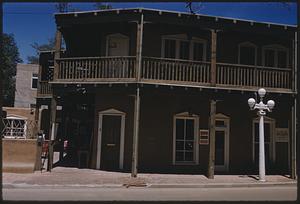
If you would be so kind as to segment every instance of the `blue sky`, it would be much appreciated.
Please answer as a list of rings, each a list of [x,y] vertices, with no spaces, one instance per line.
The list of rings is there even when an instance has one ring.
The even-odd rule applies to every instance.
[[[26,63],[27,56],[34,54],[34,49],[30,46],[34,41],[40,44],[44,43],[55,34],[55,24],[53,15],[56,11],[54,3],[4,3],[4,11],[3,20],[4,24],[3,29],[5,33],[13,33],[22,59]],[[200,14],[212,15],[245,19],[267,22],[296,25],[297,23],[297,14],[296,3],[258,3],[253,2],[249,3],[193,3]],[[115,8],[132,8],[136,7],[151,8],[166,10],[181,11],[188,11],[185,7],[185,3],[145,3],[140,2],[136,3],[109,3]],[[71,3],[71,7],[81,11],[90,10],[95,10],[94,3]]]

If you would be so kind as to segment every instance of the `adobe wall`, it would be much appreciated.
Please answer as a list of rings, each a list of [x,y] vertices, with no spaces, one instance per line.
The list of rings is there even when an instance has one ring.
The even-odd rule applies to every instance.
[[[20,173],[30,173],[34,171],[36,161],[37,147],[36,140],[12,139],[7,139],[3,138],[2,141],[2,148],[3,156],[2,154],[3,168],[3,172]]]

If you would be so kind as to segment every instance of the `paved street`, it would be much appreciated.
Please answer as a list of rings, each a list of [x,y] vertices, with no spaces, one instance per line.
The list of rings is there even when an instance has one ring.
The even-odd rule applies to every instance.
[[[4,200],[79,200],[83,201],[92,200],[106,201],[110,200],[117,201],[190,201],[292,201],[296,200],[296,186],[257,187],[223,188],[160,188],[138,187],[132,187],[128,188],[122,187],[116,187],[86,188],[74,187],[70,188],[60,187],[48,187],[38,188],[37,186],[32,188],[29,187],[25,188],[3,188],[3,194]]]

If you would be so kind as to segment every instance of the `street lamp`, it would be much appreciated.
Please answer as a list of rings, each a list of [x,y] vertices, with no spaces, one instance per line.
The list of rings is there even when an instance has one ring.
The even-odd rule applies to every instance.
[[[258,104],[254,98],[249,98],[248,100],[248,104],[251,110],[258,110],[257,114],[260,116],[259,125],[259,181],[265,181],[265,159],[264,140],[264,118],[262,118],[266,115],[266,111],[271,112],[275,105],[275,102],[272,100],[267,101],[267,105],[263,103],[263,99],[266,93],[266,91],[263,87],[258,90],[258,94],[260,98],[260,102]]]

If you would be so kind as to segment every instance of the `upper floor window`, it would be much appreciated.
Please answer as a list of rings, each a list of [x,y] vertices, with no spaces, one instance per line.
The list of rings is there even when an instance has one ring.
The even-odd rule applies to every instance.
[[[278,45],[271,45],[263,47],[263,66],[271,67],[286,68],[288,67],[288,49],[282,46]]]
[[[32,74],[31,83],[31,88],[33,89],[37,89],[38,79],[38,74]]]
[[[240,43],[238,47],[238,62],[239,64],[252,65],[256,65],[257,63],[257,46],[255,44],[248,42],[242,42],[244,43]]]
[[[182,34],[178,35],[173,35],[163,36],[162,41],[162,57],[166,58],[181,59],[187,60],[202,61],[206,61],[206,41],[202,39],[196,38],[194,37],[189,40],[185,34]]]

